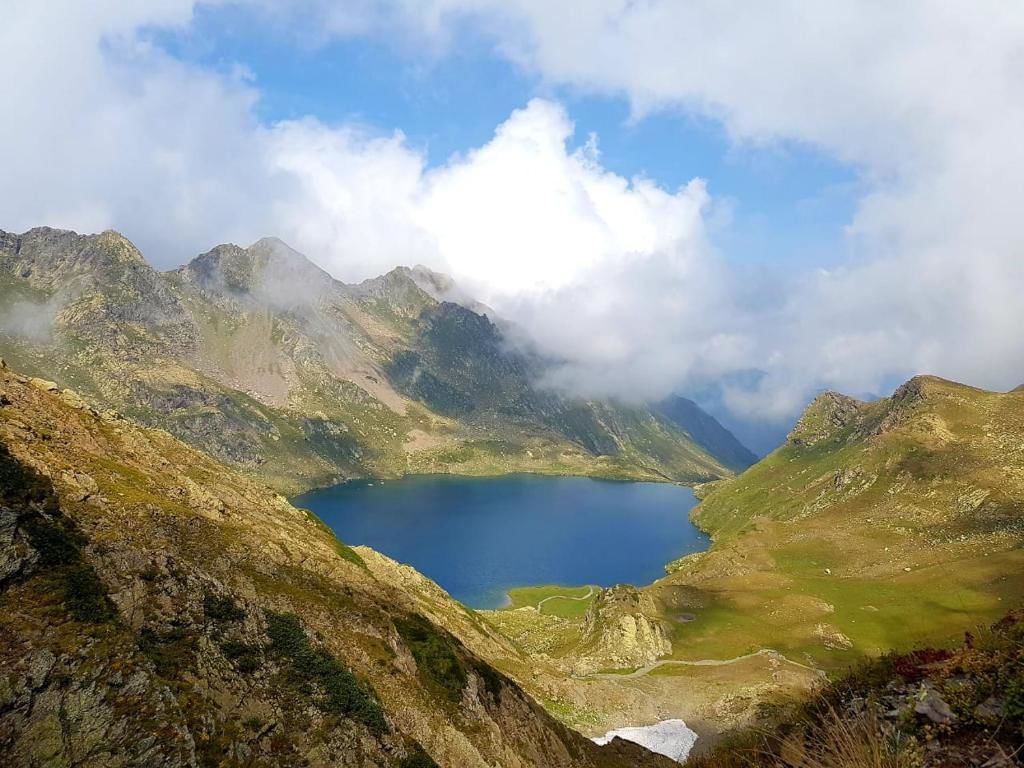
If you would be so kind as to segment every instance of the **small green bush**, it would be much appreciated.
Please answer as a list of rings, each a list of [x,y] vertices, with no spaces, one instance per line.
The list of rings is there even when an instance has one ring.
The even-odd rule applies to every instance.
[[[381,708],[374,695],[361,684],[354,674],[325,649],[317,649],[312,646],[298,616],[294,614],[267,612],[270,651],[287,662],[289,672],[302,687],[312,683],[319,688],[321,694],[313,698],[315,704],[323,711],[353,718],[363,723],[374,735],[381,735],[387,731],[387,725]]]
[[[246,616],[246,611],[236,603],[235,599],[230,595],[222,595],[206,594],[203,600],[203,607],[206,618],[218,624],[232,623],[242,621]]]
[[[1019,674],[1018,676],[1010,680],[1006,690],[1006,700],[1005,711],[1007,718],[1014,720],[1024,720],[1024,674]]]
[[[451,700],[456,701],[460,698],[467,681],[466,667],[455,651],[455,641],[446,634],[437,629],[420,615],[394,619],[395,627],[415,659],[419,673],[429,682],[440,688]]]
[[[261,665],[261,646],[238,641],[226,641],[221,644],[221,649],[227,659],[231,661],[240,672],[247,673],[256,671]]]
[[[146,627],[140,632],[139,646],[143,653],[151,660],[158,675],[167,679],[178,679],[185,670],[193,666],[196,641],[196,635],[181,627],[173,627],[169,630],[161,631]]]
[[[80,563],[65,569],[63,576],[64,599],[66,608],[76,620],[85,623],[103,623],[113,621],[116,617],[116,610],[108,596],[106,588],[92,567],[84,563]]]
[[[420,745],[414,742],[411,747],[408,755],[399,762],[398,768],[439,768],[436,762],[423,749]]]

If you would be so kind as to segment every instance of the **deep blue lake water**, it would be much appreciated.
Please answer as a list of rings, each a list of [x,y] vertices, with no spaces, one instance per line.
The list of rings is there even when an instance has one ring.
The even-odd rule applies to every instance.
[[[440,475],[414,477],[384,482],[353,482],[310,492],[292,500],[295,505],[313,510],[346,544],[365,544],[401,562],[411,564],[465,604],[475,608],[496,608],[504,604],[509,587],[545,584],[611,586],[618,583],[645,584],[665,574],[662,566],[679,556],[706,549],[710,541],[688,521],[688,512],[696,502],[690,488],[668,484],[604,481],[585,478],[526,475],[479,478]]]

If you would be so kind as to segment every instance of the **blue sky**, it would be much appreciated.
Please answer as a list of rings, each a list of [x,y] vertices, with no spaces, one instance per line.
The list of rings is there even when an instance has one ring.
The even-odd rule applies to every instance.
[[[0,90],[16,119],[0,121],[1,228],[18,232],[42,224],[86,232],[121,230],[159,268],[172,268],[219,242],[251,243],[261,236],[278,235],[343,281],[361,280],[402,264],[424,263],[442,270],[518,327],[543,351],[564,362],[557,383],[585,395],[650,399],[713,383],[727,409],[748,419],[787,421],[820,389],[882,394],[915,373],[931,373],[992,388],[1010,388],[1023,382],[1024,232],[1020,224],[1024,121],[1024,6],[1019,3],[805,3],[783,0],[736,5],[715,0],[587,0],[576,3],[529,0],[114,0],[11,3],[0,29]],[[601,156],[580,151],[597,134]]]
[[[413,45],[370,36],[318,41],[293,29],[278,31],[262,17],[232,6],[214,7],[200,5],[187,29],[152,31],[153,41],[176,58],[204,68],[228,72],[244,67],[261,96],[256,112],[266,123],[312,116],[330,124],[358,122],[379,133],[402,130],[411,146],[424,150],[430,166],[443,165],[453,154],[465,152],[489,142],[497,126],[536,95],[563,103],[576,126],[576,146],[597,134],[603,167],[627,178],[642,174],[666,189],[676,189],[696,177],[704,178],[728,225],[711,229],[714,243],[727,258],[749,264],[829,265],[840,261],[845,253],[843,231],[854,215],[860,188],[856,171],[803,141],[733,143],[720,122],[678,109],[661,110],[634,120],[627,100],[549,84],[494,54],[490,43],[468,32],[444,53],[426,52]]]

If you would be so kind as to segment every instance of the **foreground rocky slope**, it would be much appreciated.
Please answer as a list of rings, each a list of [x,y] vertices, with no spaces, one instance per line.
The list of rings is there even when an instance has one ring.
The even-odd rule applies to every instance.
[[[66,385],[143,423],[161,427],[215,457],[290,492],[354,476],[437,471],[479,474],[528,471],[699,481],[726,476],[745,459],[733,439],[703,412],[676,408],[670,412],[562,397],[534,386],[548,362],[511,348],[500,328],[446,279],[423,268],[399,269],[357,285],[342,284],[278,240],[261,240],[249,248],[222,244],[169,274],[153,270],[129,241],[113,231],[91,236],[43,228],[17,235],[0,232],[0,351],[20,370]]]
[[[195,451],[161,430],[141,429],[113,414],[97,414],[74,393],[19,376],[0,364],[0,748],[5,765],[232,766],[622,766],[667,764],[632,744],[599,747],[555,721],[515,684],[423,613],[418,598],[396,581],[378,579],[360,555],[341,544],[315,520],[273,492]],[[477,645],[502,644],[478,619],[437,590],[431,608]]]

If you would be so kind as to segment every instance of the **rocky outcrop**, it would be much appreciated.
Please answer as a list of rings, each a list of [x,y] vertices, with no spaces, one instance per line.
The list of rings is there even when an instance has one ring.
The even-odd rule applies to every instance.
[[[605,669],[618,669],[644,666],[671,652],[672,648],[665,626],[650,595],[627,584],[603,590],[587,609],[578,649],[572,654],[572,670],[574,674],[588,674]]]
[[[851,424],[862,416],[865,403],[834,391],[826,391],[815,398],[806,409],[794,428],[787,437],[787,444],[795,446],[813,446],[836,435],[839,431]]]

